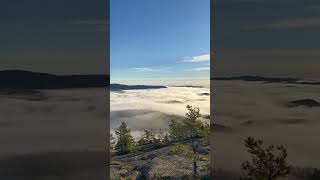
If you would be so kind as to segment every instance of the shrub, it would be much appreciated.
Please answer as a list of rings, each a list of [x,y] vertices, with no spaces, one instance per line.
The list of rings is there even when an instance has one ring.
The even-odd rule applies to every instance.
[[[264,149],[262,146],[263,142],[260,140],[256,140],[250,137],[245,140],[245,147],[247,147],[249,152],[252,156],[252,162],[246,161],[242,164],[242,168],[246,171],[248,177],[242,179],[268,180],[275,180],[280,177],[284,177],[290,174],[291,167],[287,165],[286,159],[287,155],[287,151],[285,147],[281,145],[277,146],[271,145]]]

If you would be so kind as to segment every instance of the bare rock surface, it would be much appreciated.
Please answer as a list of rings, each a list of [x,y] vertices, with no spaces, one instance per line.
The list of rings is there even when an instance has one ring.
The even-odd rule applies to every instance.
[[[174,144],[174,143],[156,147],[152,145],[142,150],[133,153],[122,155],[117,155],[113,154],[111,158],[110,168],[111,172],[110,177],[112,179],[122,179],[120,178],[129,179],[131,178],[138,179],[192,179],[193,171],[192,161],[188,158],[183,155],[176,155],[170,154],[169,150]],[[209,174],[210,160],[203,160],[198,162],[198,171],[201,177],[203,177]],[[209,155],[210,151],[210,146],[206,145],[202,145],[198,153],[203,156]]]

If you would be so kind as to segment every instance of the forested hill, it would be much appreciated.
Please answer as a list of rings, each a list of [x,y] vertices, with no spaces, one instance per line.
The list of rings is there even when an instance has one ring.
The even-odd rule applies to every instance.
[[[165,86],[159,86],[143,85],[131,85],[115,84],[111,84],[111,91],[115,91],[130,90],[138,90],[149,89],[153,89],[168,88]]]
[[[44,73],[40,73],[27,71],[17,70],[7,70],[5,71],[0,71],[0,88],[3,89],[52,89],[75,88],[81,88],[104,87],[108,87],[110,83],[110,75],[56,75]]]

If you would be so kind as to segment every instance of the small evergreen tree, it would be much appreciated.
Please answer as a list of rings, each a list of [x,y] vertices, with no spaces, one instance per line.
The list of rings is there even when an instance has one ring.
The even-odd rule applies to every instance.
[[[116,140],[114,136],[112,136],[114,135],[110,133],[110,149],[114,149],[115,148]]]
[[[168,133],[166,133],[163,139],[164,144],[165,143],[169,143],[170,141],[170,139]]]
[[[160,143],[164,140],[163,139],[161,134],[158,134],[156,139],[155,142],[156,143]]]
[[[138,144],[139,146],[143,146],[147,144],[147,142],[144,136],[145,135],[141,135],[140,139],[138,140]]]
[[[131,134],[131,131],[127,126],[125,122],[121,122],[123,123],[117,128],[115,132],[118,137],[117,139],[118,139],[116,146],[116,150],[121,154],[130,153],[128,152],[133,152],[135,149],[135,143],[133,138]]]
[[[192,142],[191,147],[192,145],[192,153],[189,153],[189,158],[190,156],[193,160],[193,173],[195,178],[196,178],[198,173],[197,172],[198,167],[197,165],[197,161],[199,157],[198,152],[200,141],[198,138],[201,137],[202,131],[201,132],[202,122],[197,119],[201,117],[200,110],[199,108],[193,108],[192,106],[188,105],[187,107],[188,111],[184,120],[184,124],[188,133],[188,138],[190,138]]]
[[[171,120],[171,122],[169,126],[170,130],[169,128],[170,139],[173,141],[180,141],[185,139],[186,138],[184,128],[181,124],[176,121],[178,120]]]
[[[210,124],[206,122],[204,122],[201,126],[200,128],[199,135],[200,136],[204,138],[204,143],[209,144],[210,142]]]
[[[170,132],[170,138],[174,141],[179,141],[187,139],[191,141],[191,145],[189,148],[187,145],[183,145],[179,144],[178,145],[173,147],[172,153],[179,152],[185,152],[183,153],[178,153],[187,155],[193,162],[193,172],[194,178],[197,178],[198,174],[198,168],[197,161],[199,161],[200,157],[198,153],[201,140],[200,138],[205,138],[209,139],[210,131],[210,124],[206,123],[204,123],[200,120],[198,119],[201,117],[200,110],[199,108],[194,108],[188,104],[187,108],[188,112],[187,112],[182,124],[174,120],[171,121],[169,134]]]
[[[252,156],[252,162],[246,161],[242,164],[242,168],[246,171],[248,177],[243,179],[269,180],[275,180],[280,177],[284,177],[290,174],[291,167],[287,165],[286,159],[287,155],[287,151],[284,146],[281,145],[276,147],[276,149],[274,145],[271,145],[264,149],[262,147],[263,142],[260,140],[256,140],[250,137],[245,140],[245,147],[247,147],[249,152]]]
[[[143,131],[145,132],[144,138],[145,138],[147,144],[152,144],[154,141],[154,135],[151,131],[147,130]]]

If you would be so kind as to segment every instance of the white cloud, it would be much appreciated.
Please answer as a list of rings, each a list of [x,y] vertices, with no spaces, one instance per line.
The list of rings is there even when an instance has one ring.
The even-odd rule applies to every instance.
[[[168,70],[172,68],[170,67],[158,68],[142,67],[132,67],[134,68],[129,68],[129,70],[132,70],[138,72],[151,72],[164,71],[168,71]]]
[[[196,68],[188,69],[185,71],[209,71],[210,69],[210,67],[200,67]]]
[[[191,63],[201,62],[205,62],[210,61],[210,54],[204,54],[206,55],[193,56],[189,57],[185,57],[183,61],[182,59],[182,62]]]

